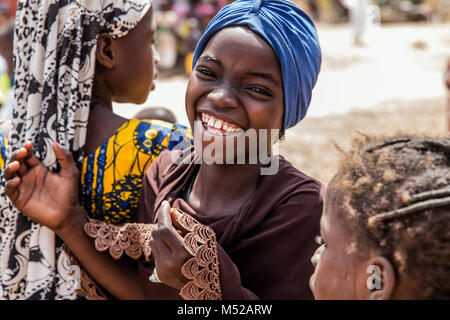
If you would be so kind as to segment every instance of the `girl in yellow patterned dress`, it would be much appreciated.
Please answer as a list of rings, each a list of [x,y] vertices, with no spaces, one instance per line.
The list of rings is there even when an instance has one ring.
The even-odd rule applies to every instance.
[[[150,0],[92,1],[72,0],[68,1],[52,0],[41,2],[19,0],[15,28],[14,50],[15,64],[15,102],[8,146],[5,152],[5,141],[0,136],[1,159],[0,166],[4,166],[4,160],[27,141],[33,142],[33,152],[52,172],[60,171],[52,145],[55,141],[71,152],[81,173],[79,199],[83,208],[90,217],[116,224],[134,220],[139,198],[143,175],[150,164],[165,149],[189,147],[192,137],[190,131],[185,126],[154,120],[128,120],[113,113],[112,102],[143,104],[154,87],[159,56],[154,47],[154,34],[156,30],[153,6]],[[68,268],[72,263],[61,241],[51,230],[31,221],[12,205],[4,193],[4,179],[0,174],[0,299],[77,299]],[[64,197],[64,191],[55,189],[53,197]]]
[[[135,220],[143,177],[148,167],[159,155],[163,150],[190,146],[191,135],[183,125],[173,124],[158,120],[139,120],[133,119],[124,123],[112,137],[84,159],[81,173],[79,198],[82,206],[92,218],[115,224],[120,224]]]

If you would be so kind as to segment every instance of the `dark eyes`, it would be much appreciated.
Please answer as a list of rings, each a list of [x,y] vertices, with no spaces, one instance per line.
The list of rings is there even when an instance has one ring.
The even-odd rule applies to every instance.
[[[202,75],[207,77],[211,77],[215,78],[215,74],[211,71],[208,69],[202,67],[198,67],[197,66],[196,71]]]
[[[207,80],[216,79],[217,79],[217,76],[211,69],[200,66],[195,69],[199,75],[201,79]],[[256,86],[251,86],[244,89],[249,90],[251,94],[259,97],[263,96],[266,97],[272,97],[272,95],[270,91],[264,88]]]
[[[152,46],[156,46],[155,47],[157,46],[159,42],[156,38],[157,37],[152,36],[151,38],[151,42]]]
[[[319,235],[315,237],[315,242],[320,246],[325,245],[326,248],[326,243],[320,235]]]
[[[248,88],[248,89],[255,93],[267,96],[272,96],[267,90],[257,87],[252,87]]]

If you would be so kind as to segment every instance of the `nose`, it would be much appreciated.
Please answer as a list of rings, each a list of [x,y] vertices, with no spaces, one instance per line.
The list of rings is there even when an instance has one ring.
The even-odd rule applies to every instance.
[[[227,85],[223,85],[215,88],[209,93],[207,97],[209,101],[210,101],[215,105],[219,107],[226,108],[234,108],[238,107],[238,101],[234,93],[234,89]]]
[[[313,256],[311,258],[311,262],[314,267],[316,267],[317,264],[319,260],[319,257],[316,251]]]
[[[320,259],[321,254],[323,250],[323,246],[318,247],[311,258],[311,262],[314,267],[317,265]]]

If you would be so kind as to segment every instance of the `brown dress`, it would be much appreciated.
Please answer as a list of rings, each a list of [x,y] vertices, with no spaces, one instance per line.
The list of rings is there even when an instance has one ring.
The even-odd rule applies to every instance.
[[[321,184],[297,170],[280,155],[279,172],[272,176],[260,176],[256,191],[235,215],[220,218],[210,217],[201,212],[195,212],[183,198],[186,187],[198,171],[198,164],[174,164],[172,159],[175,151],[164,151],[148,170],[143,183],[143,192],[138,212],[138,223],[154,223],[156,212],[163,200],[168,200],[172,207],[179,209],[196,219],[189,221],[192,230],[198,225],[193,238],[197,237],[198,245],[193,249],[195,257],[182,273],[191,275],[192,281],[180,292],[163,284],[152,284],[148,279],[153,270],[153,264],[140,263],[139,273],[148,285],[149,297],[156,299],[207,299],[313,299],[309,286],[309,279],[314,270],[310,260],[316,248],[315,237],[320,232],[319,223],[323,205]]]

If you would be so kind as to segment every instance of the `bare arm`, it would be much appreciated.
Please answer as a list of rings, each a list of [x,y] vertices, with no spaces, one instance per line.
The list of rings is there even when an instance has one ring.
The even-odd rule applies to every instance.
[[[63,150],[56,143],[52,146],[61,165],[61,171],[60,175],[49,172],[33,154],[31,143],[26,143],[24,147],[13,153],[5,170],[4,175],[7,182],[4,190],[15,206],[31,219],[50,228],[65,242],[91,276],[114,296],[120,299],[145,299],[144,283],[138,278],[137,263],[125,259],[115,260],[107,253],[98,252],[95,248],[94,241],[84,233],[84,224],[88,221],[78,202],[78,172],[70,152]]]

